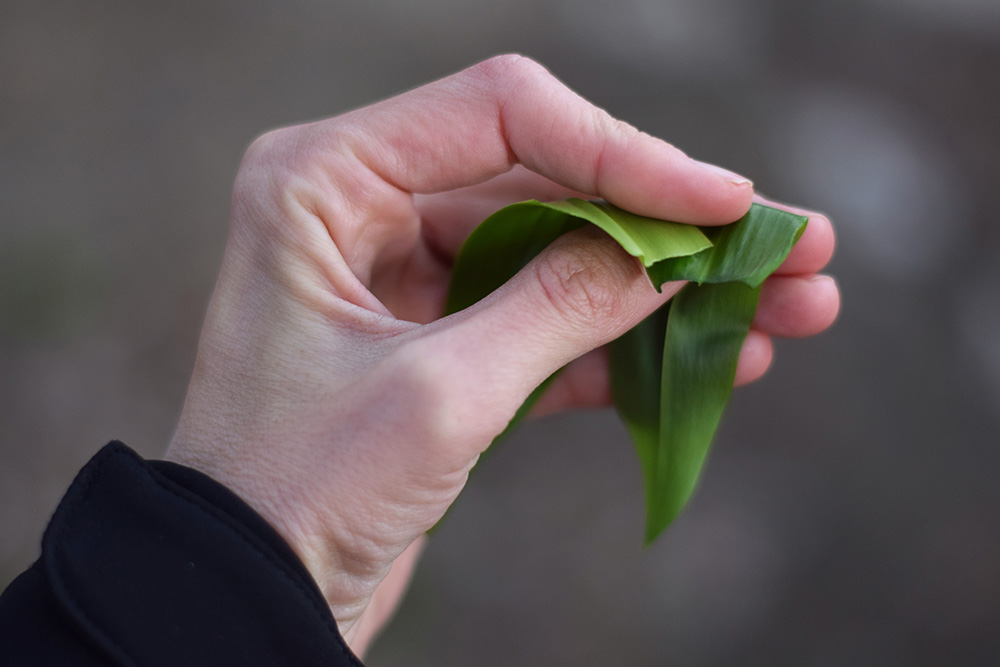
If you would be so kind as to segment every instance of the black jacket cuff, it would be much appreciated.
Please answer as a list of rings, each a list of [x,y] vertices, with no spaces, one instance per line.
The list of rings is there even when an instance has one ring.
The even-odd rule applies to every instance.
[[[196,470],[166,462],[146,462],[120,442],[107,445],[81,470],[56,511],[45,534],[41,558],[0,597],[0,664],[240,665],[288,665],[361,666],[341,637],[330,610],[309,573],[281,537],[249,506],[223,486]]]

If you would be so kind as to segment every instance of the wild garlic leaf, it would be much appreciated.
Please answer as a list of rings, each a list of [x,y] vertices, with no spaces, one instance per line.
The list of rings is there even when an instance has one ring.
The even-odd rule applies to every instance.
[[[737,282],[701,285],[688,284],[655,314],[611,344],[610,365],[613,400],[634,442],[642,466],[646,500],[646,544],[650,543],[675,519],[691,496],[731,393],[740,349],[754,317],[760,290]],[[652,339],[646,344],[633,340]],[[654,371],[658,378],[647,379]]]
[[[807,218],[756,204],[738,221],[726,226],[702,228],[635,215],[606,203],[572,199],[560,202],[523,202],[506,207],[489,217],[468,238],[456,258],[446,309],[449,314],[465,308],[497,289],[556,238],[589,222],[606,231],[628,252],[641,260],[657,290],[665,281],[691,280],[668,304],[613,343],[610,352],[611,379],[614,402],[634,442],[643,472],[646,500],[646,543],[652,542],[680,512],[692,494],[731,391],[739,352],[755,313],[761,282],[780,265],[804,230]],[[543,393],[551,378],[532,393],[504,432],[510,432]]]
[[[752,287],[759,286],[781,263],[804,231],[808,218],[755,203],[741,219],[729,225],[701,228],[711,241],[711,246],[699,252],[679,256],[672,261],[663,261],[647,269],[653,284],[674,280],[689,280],[701,284],[705,283],[740,282]]]

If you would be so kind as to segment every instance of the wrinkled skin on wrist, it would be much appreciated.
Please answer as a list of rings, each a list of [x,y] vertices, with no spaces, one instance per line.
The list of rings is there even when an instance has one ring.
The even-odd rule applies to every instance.
[[[461,491],[476,460],[535,386],[562,365],[571,364],[538,407],[539,412],[604,405],[609,399],[602,347],[672,297],[679,284],[654,291],[637,262],[596,230],[581,230],[559,240],[496,293],[465,311],[441,319],[451,259],[475,224],[504,204],[528,198],[600,197],[641,214],[702,225],[723,224],[741,217],[754,198],[752,183],[734,174],[696,162],[674,147],[622,123],[577,96],[534,61],[504,55],[395,98],[332,119],[270,132],[249,147],[235,182],[229,240],[200,341],[196,366],[168,458],[202,470],[233,489],[264,516],[296,550],[319,584],[347,641],[361,654],[403,593],[426,530],[436,523]],[[833,253],[833,232],[825,217],[812,215],[807,233],[764,290],[756,322],[742,353],[736,383],[749,382],[763,374],[771,360],[770,335],[805,336],[824,330],[836,316],[840,298],[833,280],[817,275]]]

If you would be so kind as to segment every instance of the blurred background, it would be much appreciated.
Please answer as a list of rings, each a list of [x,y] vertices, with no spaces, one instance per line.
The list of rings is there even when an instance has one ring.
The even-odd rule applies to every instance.
[[[843,286],[843,312],[834,330],[813,340],[779,343],[775,365],[766,380],[736,392],[698,493],[686,513],[653,547],[643,550],[640,475],[627,435],[609,411],[547,419],[526,427],[485,461],[430,545],[400,615],[368,656],[370,665],[1000,665],[1000,230],[995,199],[1000,172],[1000,4],[993,0],[590,0],[266,2],[4,0],[0,8],[0,588],[34,559],[45,522],[78,468],[108,440],[118,437],[147,456],[162,454],[175,424],[226,234],[229,190],[244,147],[262,131],[359,107],[505,51],[529,54],[598,105],[696,156],[749,175],[768,195],[827,211],[839,229],[839,250],[831,269]]]

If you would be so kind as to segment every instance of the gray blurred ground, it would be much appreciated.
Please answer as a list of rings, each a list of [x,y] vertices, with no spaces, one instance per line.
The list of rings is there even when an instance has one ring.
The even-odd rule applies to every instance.
[[[840,248],[832,269],[845,290],[843,315],[834,330],[816,339],[779,345],[775,368],[765,381],[737,393],[695,502],[655,547],[642,550],[640,474],[623,431],[609,412],[558,418],[525,429],[485,462],[431,544],[401,614],[369,656],[370,665],[1000,665],[1000,231],[995,198],[1000,171],[1000,4],[992,0],[768,0],[585,0],[317,2],[77,2],[6,0],[0,6],[0,587],[34,559],[43,524],[78,467],[109,438],[120,438],[147,455],[162,453],[178,412],[226,231],[229,188],[245,144],[267,128],[342,112],[454,71],[498,52],[519,51],[539,59],[571,86],[617,115],[697,156],[748,174],[767,194],[826,210],[838,224]]]

